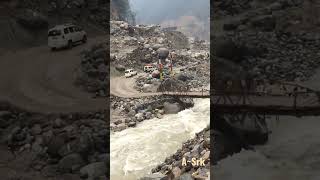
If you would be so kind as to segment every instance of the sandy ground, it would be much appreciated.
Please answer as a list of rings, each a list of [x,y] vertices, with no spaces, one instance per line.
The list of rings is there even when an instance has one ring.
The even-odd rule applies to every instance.
[[[74,86],[75,73],[81,62],[80,53],[81,51],[106,38],[107,37],[100,37],[93,39],[89,39],[88,43],[79,45],[70,50],[61,50],[53,52],[46,46],[32,48],[14,52],[9,52],[0,56],[0,100],[5,101],[24,109],[35,112],[48,113],[59,113],[78,112],[95,111],[106,108],[106,102],[102,99],[93,99],[91,94],[85,92],[79,88]]]

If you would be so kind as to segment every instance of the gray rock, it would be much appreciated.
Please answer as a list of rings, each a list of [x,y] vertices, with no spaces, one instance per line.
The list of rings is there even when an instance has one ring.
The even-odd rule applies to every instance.
[[[174,167],[176,168],[173,168],[172,172],[175,178],[178,178],[181,174],[181,169],[178,167]]]
[[[282,9],[283,6],[282,5],[280,2],[275,2],[271,4],[270,4],[267,8],[271,10],[272,11],[276,11]]]
[[[135,110],[131,110],[128,114],[129,117],[134,117],[136,113],[136,111]]]
[[[57,172],[58,166],[56,165],[47,165],[49,166],[45,166],[42,170],[41,172],[43,176],[44,175],[46,177],[53,177],[57,175],[59,173]]]
[[[128,125],[128,127],[135,127],[136,126],[136,122],[129,122]]]
[[[123,120],[121,119],[117,120],[113,123],[116,125],[120,125],[119,124],[123,123]]]
[[[81,156],[79,154],[75,153],[73,154],[71,154],[64,157],[59,161],[58,166],[60,171],[65,173],[69,173],[80,167],[82,167],[85,163]]]
[[[157,111],[159,112],[157,113],[160,113],[162,115],[166,112],[162,109],[161,109]]]
[[[42,132],[42,128],[41,128],[40,124],[35,124],[31,129],[31,134],[33,135],[37,135],[41,133]]]
[[[125,67],[121,65],[117,65],[115,68],[117,69],[115,70],[121,71],[125,71]]]
[[[174,103],[174,104],[166,102],[164,104],[164,112],[167,114],[173,114],[178,113],[181,109],[178,103]]]
[[[151,48],[156,51],[157,50],[163,46],[160,44],[154,44]]]
[[[8,111],[0,111],[0,118],[7,119],[11,117],[12,115],[12,113]]]
[[[125,129],[126,129],[126,125],[123,123],[118,125],[117,124],[116,129],[117,131],[121,131]]]
[[[191,174],[187,173],[184,173],[184,174],[180,176],[179,180],[194,180],[194,179]]]
[[[165,180],[166,178],[166,176],[162,174],[158,173],[154,174],[148,175],[142,178],[139,179],[141,180]]]
[[[270,31],[274,29],[276,24],[276,22],[275,18],[271,15],[264,15],[256,17],[251,20],[251,24],[255,27],[261,28],[262,29],[266,31]]]
[[[135,115],[135,118],[139,121],[145,120],[144,119],[143,113],[139,113]]]
[[[233,30],[237,29],[237,28],[241,23],[241,21],[239,20],[232,20],[234,21],[227,22],[223,25],[223,29],[227,31]]]
[[[166,48],[160,48],[157,50],[158,56],[159,58],[163,60],[167,58],[169,54],[169,50]]]
[[[107,168],[104,162],[95,162],[97,163],[92,163],[88,165],[81,168],[80,171],[80,177],[92,180],[98,178],[102,176],[105,176],[107,172]]]
[[[187,81],[192,79],[192,77],[188,75],[183,73],[179,73],[177,76],[177,79],[183,81]]]
[[[51,155],[53,156],[58,155],[58,152],[61,147],[65,144],[64,140],[65,139],[60,136],[53,136],[53,139],[49,142],[48,147],[48,148],[47,152]]]
[[[58,128],[62,127],[64,124],[63,120],[59,118],[58,118],[54,120],[53,127]]]
[[[152,117],[152,113],[150,112],[146,112],[145,116],[146,118],[147,119],[153,118]]]

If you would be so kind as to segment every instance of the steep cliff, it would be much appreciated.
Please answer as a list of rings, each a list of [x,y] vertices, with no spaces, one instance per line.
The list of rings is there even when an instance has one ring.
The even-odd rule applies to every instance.
[[[135,20],[133,12],[131,10],[129,0],[111,0],[111,5],[110,10],[111,8],[110,16],[111,20],[117,20],[126,21],[132,24],[136,23],[135,22]]]

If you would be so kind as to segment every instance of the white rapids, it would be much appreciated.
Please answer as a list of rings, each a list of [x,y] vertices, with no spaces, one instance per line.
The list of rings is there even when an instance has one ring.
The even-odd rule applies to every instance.
[[[154,119],[143,121],[134,128],[129,128],[122,131],[111,134],[110,148],[110,170],[111,180],[136,180],[150,173],[152,168],[161,163],[168,157],[177,151],[181,147],[182,143],[194,137],[195,133],[199,132],[208,126],[210,122],[210,99],[200,99],[195,101],[195,107],[181,111],[178,114],[166,115],[161,119]]]

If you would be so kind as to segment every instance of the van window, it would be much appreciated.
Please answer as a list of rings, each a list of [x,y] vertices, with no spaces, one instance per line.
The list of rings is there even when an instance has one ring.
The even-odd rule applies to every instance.
[[[68,28],[65,28],[64,30],[64,34],[68,34],[69,32]]]
[[[59,30],[52,30],[51,31],[50,30],[48,34],[49,38],[51,36],[60,36],[61,35],[61,31]]]
[[[81,30],[81,28],[76,26],[75,28],[74,28],[76,32],[82,31]]]
[[[69,30],[72,34],[74,31],[74,27],[69,27]]]

